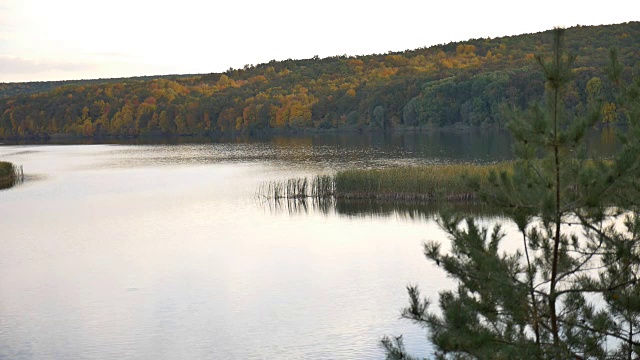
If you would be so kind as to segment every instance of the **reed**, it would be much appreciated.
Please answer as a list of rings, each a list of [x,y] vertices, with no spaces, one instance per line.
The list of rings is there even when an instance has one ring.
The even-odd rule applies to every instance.
[[[466,176],[477,177],[481,183],[487,181],[490,171],[503,172],[513,172],[513,164],[506,162],[487,165],[466,164],[438,165],[361,170],[345,170],[332,175],[317,175],[310,180],[306,178],[297,178],[263,183],[258,189],[257,194],[259,198],[276,200],[281,199],[303,199],[308,198],[321,199],[325,198],[348,199],[370,199],[400,201],[476,201],[475,195],[467,186]]]
[[[3,189],[11,187],[17,183],[21,183],[24,179],[24,175],[22,166],[18,166],[13,164],[9,162],[0,161],[0,189]]]
[[[513,164],[508,162],[487,165],[467,164],[434,165],[363,170],[347,170],[338,172],[334,177],[336,198],[357,199],[366,199],[436,201],[440,200],[457,201],[475,201],[475,195],[468,187],[465,177],[470,176],[477,177],[482,182],[486,182],[490,171],[503,172],[513,172]]]
[[[310,181],[307,177],[299,178],[292,178],[284,180],[264,182],[260,185],[256,194],[259,198],[266,199],[287,199],[326,198],[334,196],[335,187],[333,177],[329,175],[319,175],[314,177]]]
[[[329,175],[319,175],[314,177],[312,181],[312,190],[311,197],[316,198],[325,198],[334,196],[335,192],[335,182],[333,177]]]

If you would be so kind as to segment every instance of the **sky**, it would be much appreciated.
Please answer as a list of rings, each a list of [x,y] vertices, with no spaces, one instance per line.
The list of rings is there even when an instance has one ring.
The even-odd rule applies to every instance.
[[[124,77],[150,75],[209,73],[277,60],[310,58],[314,56],[361,55],[398,51],[477,38],[495,37],[543,31],[559,26],[612,24],[639,20],[640,0],[578,1],[569,0],[509,1],[496,0],[420,1],[397,0],[379,1],[326,0],[322,1],[258,0],[184,0],[176,1],[154,0],[0,0],[0,82],[40,81]]]

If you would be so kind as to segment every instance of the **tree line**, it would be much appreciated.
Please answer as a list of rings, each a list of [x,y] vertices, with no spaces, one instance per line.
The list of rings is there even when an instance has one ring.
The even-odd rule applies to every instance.
[[[549,51],[548,32],[508,37],[477,39],[400,52],[362,56],[345,56],[277,61],[209,74],[56,82],[0,84],[0,138],[46,138],[57,133],[91,137],[102,136],[208,135],[239,132],[292,131],[311,129],[383,129],[408,127],[503,126],[508,109],[524,106],[543,97],[540,71],[535,65],[533,52]],[[608,103],[606,120],[612,122],[621,117],[602,69],[606,65],[608,48],[619,48],[619,60],[631,69],[624,76],[629,77],[640,68],[640,21],[616,25],[567,28],[566,36],[573,49],[581,54],[576,60],[576,75],[564,96],[573,116],[585,113],[591,99],[605,99]]]

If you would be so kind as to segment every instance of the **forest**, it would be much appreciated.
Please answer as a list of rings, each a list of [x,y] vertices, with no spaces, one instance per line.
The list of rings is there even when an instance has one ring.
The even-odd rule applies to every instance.
[[[141,137],[171,135],[205,135],[322,130],[419,129],[483,127],[502,127],[512,107],[522,108],[543,97],[545,80],[534,60],[535,54],[549,52],[549,31],[507,37],[474,39],[412,50],[362,56],[339,56],[298,60],[273,61],[218,73],[191,75],[152,76],[132,78],[20,83],[0,83],[0,139],[44,139],[58,135],[93,137]],[[617,49],[620,62],[629,70],[622,76],[629,78],[640,72],[640,22],[597,26],[576,26],[565,30],[570,52],[577,54],[575,76],[563,97],[572,117],[583,114],[590,99],[604,100],[602,122],[611,123],[624,119],[611,95],[604,70],[611,47]]]

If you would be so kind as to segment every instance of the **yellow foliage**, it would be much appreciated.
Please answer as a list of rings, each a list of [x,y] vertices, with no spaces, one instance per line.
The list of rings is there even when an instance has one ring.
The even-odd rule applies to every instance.
[[[470,55],[475,54],[476,47],[474,45],[470,45],[460,44],[462,45],[458,45],[456,49],[456,53],[459,55]]]
[[[82,117],[83,121],[85,119],[90,119],[89,115],[89,111],[88,107],[84,106],[82,110]]]
[[[282,107],[274,107],[276,110],[275,120],[274,124],[271,125],[278,128],[284,127],[288,122],[289,118],[289,110],[288,106],[284,106]]]
[[[297,102],[296,102],[291,105],[290,110],[290,118],[294,118],[298,117],[305,118],[305,120],[310,119],[310,112],[308,114],[307,112],[305,107],[301,103]],[[307,113],[308,117],[307,119]]]
[[[91,122],[91,120],[87,119],[86,119],[83,124],[82,131],[84,136],[88,137],[92,137],[94,134],[94,128]]]
[[[394,75],[398,72],[398,68],[383,68],[380,72],[380,76],[383,77],[389,77]]]
[[[248,79],[249,83],[262,82],[267,82],[267,78],[263,75],[257,75],[259,76],[255,76]]]
[[[230,81],[231,81],[227,75],[223,74],[221,76],[215,84],[222,88],[226,88],[226,87],[230,86]]]
[[[398,55],[388,55],[385,57],[385,61],[389,63],[390,65],[395,66],[406,66],[409,64],[409,60],[406,57]]]
[[[614,123],[616,122],[618,117],[617,114],[617,108],[615,103],[611,103],[607,102],[602,106],[603,123],[609,124]]]
[[[451,60],[446,58],[445,59],[441,59],[440,62],[441,65],[446,68],[449,69],[453,68],[454,66]]]
[[[243,127],[243,118],[241,117],[237,117],[239,118],[236,118],[235,130],[241,130]]]

